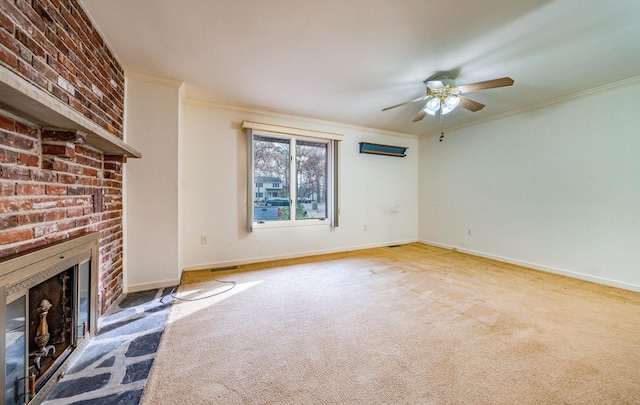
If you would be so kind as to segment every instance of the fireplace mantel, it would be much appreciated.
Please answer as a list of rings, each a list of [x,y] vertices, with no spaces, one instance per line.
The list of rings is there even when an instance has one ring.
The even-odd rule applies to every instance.
[[[61,102],[56,98],[35,86],[25,79],[0,64],[0,108],[16,116],[45,128],[76,130],[86,135],[86,143],[108,155],[123,155],[130,158],[142,158],[141,153],[134,148],[81,114]]]

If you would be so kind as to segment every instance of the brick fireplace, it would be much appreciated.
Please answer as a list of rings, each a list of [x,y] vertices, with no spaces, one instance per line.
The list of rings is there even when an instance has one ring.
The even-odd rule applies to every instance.
[[[13,0],[0,2],[0,258],[23,252],[75,236],[93,232],[99,232],[99,310],[102,314],[122,293],[123,249],[122,206],[122,170],[127,158],[140,157],[140,153],[123,141],[124,89],[124,72],[90,19],[76,0]]]
[[[128,158],[138,158],[142,155],[123,140],[124,92],[124,71],[77,0],[2,0],[0,4],[0,268],[3,272],[0,276],[0,305],[8,305],[18,293],[11,289],[25,281],[10,279],[18,274],[3,264],[19,262],[29,266],[24,260],[56,246],[73,246],[78,240],[95,239],[95,256],[91,261],[94,272],[91,295],[95,299],[90,316],[97,318],[123,293],[123,203],[122,194],[123,168]],[[79,288],[71,278],[77,277],[73,265],[56,273],[45,290],[58,286],[64,289]],[[39,309],[39,315],[48,311],[40,298],[25,298],[28,311]],[[75,329],[63,338],[77,341],[77,325],[62,327]],[[64,305],[59,302],[59,309],[52,310],[50,317],[63,316],[58,313]],[[77,309],[67,305],[69,314]],[[62,297],[61,302],[77,299]]]

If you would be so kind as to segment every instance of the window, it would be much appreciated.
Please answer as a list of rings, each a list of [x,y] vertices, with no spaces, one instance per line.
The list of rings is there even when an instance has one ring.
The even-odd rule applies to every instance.
[[[246,132],[248,151],[248,184],[254,186],[247,193],[256,197],[248,202],[248,231],[253,231],[255,225],[263,226],[304,225],[329,223],[333,226],[337,226],[337,149],[338,142],[334,138],[337,134],[324,138],[313,131],[297,130],[285,127],[275,127],[265,124],[249,123],[245,121],[242,125]],[[258,126],[269,126],[269,131],[261,131]],[[263,191],[266,197],[262,198]],[[278,131],[272,129],[285,129]]]
[[[324,219],[328,217],[327,204],[327,188],[326,190],[327,168],[328,143],[323,142],[296,140],[296,151],[295,155],[296,169],[296,207],[303,211],[299,215],[303,218],[320,218]]]
[[[296,220],[318,219],[323,220],[328,218],[326,181],[327,177],[328,147],[328,141],[305,140],[283,135],[277,137],[254,134],[253,139],[253,148],[254,152],[253,165],[254,178],[275,178],[282,179],[282,183],[278,182],[271,183],[272,188],[279,191],[270,191],[270,196],[278,200],[265,200],[265,206],[287,206],[277,215],[278,210],[261,208],[257,205],[254,211],[254,221],[259,222],[290,220],[294,214]],[[256,187],[255,194],[260,193]]]

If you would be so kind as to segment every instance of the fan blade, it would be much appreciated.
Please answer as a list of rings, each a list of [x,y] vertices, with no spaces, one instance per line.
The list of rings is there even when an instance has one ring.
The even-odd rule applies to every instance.
[[[458,92],[463,93],[501,87],[510,86],[514,83],[514,80],[508,77],[504,77],[502,78],[496,79],[480,82],[459,86],[458,87]]]
[[[421,109],[420,111],[413,120],[413,122],[417,122],[421,120],[426,116],[426,111],[425,113],[424,109]]]
[[[382,109],[382,111],[386,111],[394,108],[421,101],[425,100],[428,96],[425,95],[425,96],[417,98],[416,99],[405,102],[395,105],[388,107]]]
[[[476,101],[470,99],[466,97],[459,95],[460,102],[460,106],[470,111],[475,112],[481,110],[485,105]]]

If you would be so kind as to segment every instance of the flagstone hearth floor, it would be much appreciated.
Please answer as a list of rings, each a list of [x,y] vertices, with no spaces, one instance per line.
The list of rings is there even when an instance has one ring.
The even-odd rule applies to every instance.
[[[50,405],[78,405],[83,404],[100,405],[115,404],[128,405],[139,404],[147,378],[161,338],[172,302],[170,294],[172,288],[129,293],[110,309],[100,321],[97,335],[87,346],[76,361],[48,395],[43,404]]]

